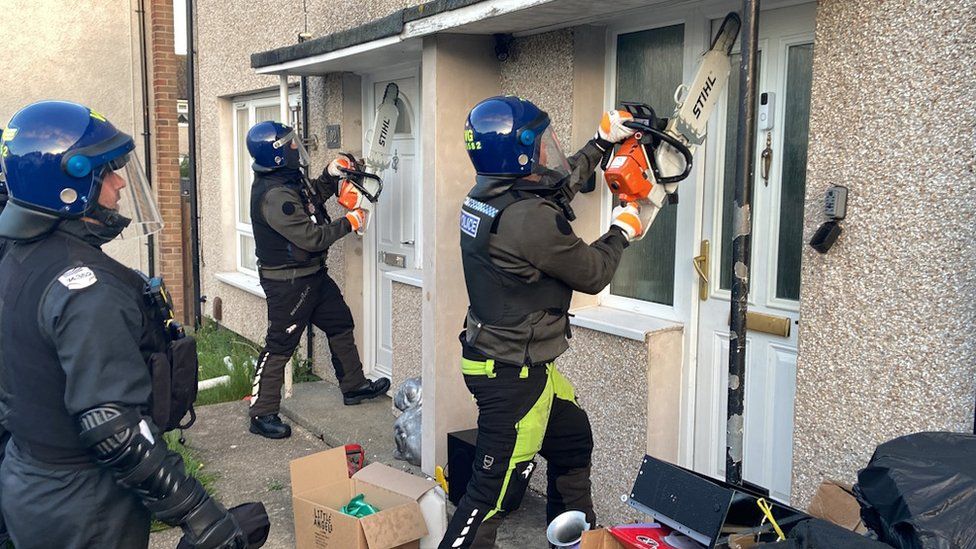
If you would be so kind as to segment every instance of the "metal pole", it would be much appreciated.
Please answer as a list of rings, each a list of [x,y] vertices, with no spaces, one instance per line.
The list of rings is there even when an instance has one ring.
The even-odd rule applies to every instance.
[[[137,11],[139,16],[141,79],[143,120],[144,160],[145,174],[150,187],[154,187],[152,176],[152,136],[150,128],[151,123],[150,114],[150,96],[148,58],[148,39],[145,20],[147,16],[145,5],[145,0],[139,0]],[[147,238],[148,271],[150,277],[154,277],[156,273],[155,242],[155,235],[151,234]]]
[[[289,92],[288,87],[288,78],[287,74],[283,74],[279,76],[280,119],[282,124],[289,125],[289,111],[288,96]]]
[[[743,25],[739,89],[740,101],[737,135],[738,145],[735,176],[732,250],[733,276],[731,294],[729,372],[728,394],[726,461],[726,480],[732,485],[742,485],[742,472],[744,412],[746,340],[746,318],[748,303],[751,245],[751,184],[754,178],[754,161],[756,141],[755,118],[757,75],[757,54],[760,0],[744,0],[742,13]]]
[[[190,211],[191,255],[191,264],[193,293],[192,297],[193,309],[193,323],[195,328],[200,328],[202,320],[202,305],[200,269],[198,191],[197,167],[196,108],[194,19],[193,21],[194,7],[193,0],[186,0],[187,77],[188,119],[188,147],[189,183],[188,187]]]

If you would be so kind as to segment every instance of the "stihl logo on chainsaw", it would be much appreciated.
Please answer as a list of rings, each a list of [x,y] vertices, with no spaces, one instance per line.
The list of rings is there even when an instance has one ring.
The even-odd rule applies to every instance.
[[[378,144],[385,147],[387,142],[390,124],[390,120],[388,119],[383,120],[378,139]]]
[[[707,102],[714,85],[717,81],[714,76],[709,76],[706,80],[705,84],[699,95],[693,110],[696,119],[700,118],[705,104]]]

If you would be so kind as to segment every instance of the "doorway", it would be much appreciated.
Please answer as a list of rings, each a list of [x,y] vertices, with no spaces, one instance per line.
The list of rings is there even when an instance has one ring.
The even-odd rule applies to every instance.
[[[789,502],[792,477],[793,421],[799,320],[800,272],[813,53],[813,36],[816,5],[809,4],[765,11],[760,16],[758,93],[769,106],[769,122],[757,122],[756,177],[752,184],[752,244],[746,366],[743,478],[769,489],[772,498]],[[729,341],[730,291],[733,276],[730,261],[733,232],[733,197],[740,54],[736,45],[732,75],[723,100],[709,122],[709,138],[706,143],[701,232],[693,264],[696,275],[698,310],[695,412],[694,469],[720,478],[725,476],[726,415]]]
[[[364,274],[368,277],[365,289],[365,314],[366,362],[373,376],[391,376],[393,369],[393,282],[388,275],[392,272],[419,268],[420,201],[418,148],[420,131],[419,68],[413,67],[407,70],[387,71],[372,78],[364,78],[364,128],[372,128],[375,111],[381,101],[387,85],[392,82],[399,87],[398,111],[399,115],[392,142],[392,160],[389,168],[380,173],[384,186],[380,199],[375,205],[371,225],[366,235]],[[365,135],[364,144],[369,142],[370,135]]]

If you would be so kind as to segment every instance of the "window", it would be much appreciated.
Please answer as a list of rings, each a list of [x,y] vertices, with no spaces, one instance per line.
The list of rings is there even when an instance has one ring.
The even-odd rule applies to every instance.
[[[240,98],[234,101],[233,132],[235,167],[234,172],[236,211],[236,228],[235,235],[237,254],[237,270],[257,277],[257,260],[250,211],[251,185],[253,181],[252,159],[246,148],[246,136],[249,129],[258,122],[280,119],[280,102],[278,96],[258,98]],[[292,118],[297,118],[297,95],[289,97]]]
[[[624,100],[649,104],[659,116],[669,116],[673,110],[673,96],[676,88],[683,81],[684,25],[675,25],[619,35],[617,39],[616,60],[616,102],[618,106]],[[674,280],[677,207],[669,205],[661,211],[644,239],[633,244],[624,256],[610,286],[611,295],[671,306],[674,305]]]
[[[177,105],[178,123],[180,126],[184,126],[188,124],[188,101],[184,99],[177,100]]]

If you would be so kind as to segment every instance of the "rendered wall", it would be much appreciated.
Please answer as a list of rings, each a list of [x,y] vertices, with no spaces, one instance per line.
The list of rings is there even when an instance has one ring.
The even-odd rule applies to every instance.
[[[804,246],[800,335],[794,442],[794,503],[805,505],[823,477],[853,481],[857,470],[865,466],[877,444],[904,434],[928,430],[972,432],[976,359],[976,167],[975,159],[976,93],[971,85],[972,61],[976,56],[976,23],[971,2],[960,0],[882,0],[870,2],[823,0],[817,16],[805,222],[807,240],[822,221],[822,194],[831,183],[850,187],[848,212],[840,239],[826,256]]]

